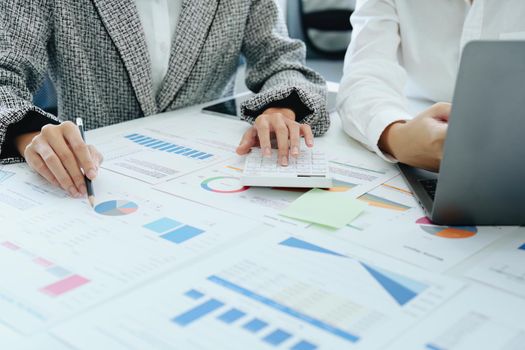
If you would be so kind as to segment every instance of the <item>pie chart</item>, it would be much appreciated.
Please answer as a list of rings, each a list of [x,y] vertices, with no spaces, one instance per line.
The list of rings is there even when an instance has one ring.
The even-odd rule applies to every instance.
[[[122,216],[132,214],[138,210],[138,205],[133,202],[125,200],[110,200],[96,205],[95,210],[96,213],[107,216]]]
[[[437,226],[433,224],[427,217],[423,217],[416,221],[417,224],[419,224],[422,230],[428,233],[439,237],[451,239],[461,239],[468,238],[472,237],[476,235],[478,231],[476,227],[472,226]]]
[[[208,178],[201,183],[201,188],[207,191],[217,193],[226,194],[230,194],[243,192],[249,189],[249,187],[241,185],[239,178],[226,176],[220,176],[218,177]]]

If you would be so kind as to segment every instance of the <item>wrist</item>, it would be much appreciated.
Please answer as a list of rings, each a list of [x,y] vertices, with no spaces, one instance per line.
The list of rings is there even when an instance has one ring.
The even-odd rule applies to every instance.
[[[264,111],[264,113],[273,114],[279,114],[283,115],[287,119],[295,121],[296,120],[296,116],[295,112],[291,109],[287,108],[274,107],[270,107]]]
[[[399,151],[401,143],[404,138],[403,136],[406,125],[406,121],[398,121],[391,124],[385,129],[381,135],[379,140],[378,145],[381,151],[390,155],[396,159],[400,160],[398,156]]]
[[[30,132],[32,133],[27,133],[20,135],[19,136],[15,138],[15,146],[21,156],[23,157],[26,148],[32,141],[40,132]]]

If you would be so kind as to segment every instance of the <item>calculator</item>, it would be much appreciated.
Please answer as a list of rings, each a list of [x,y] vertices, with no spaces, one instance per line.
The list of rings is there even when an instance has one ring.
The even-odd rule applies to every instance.
[[[241,182],[243,186],[266,187],[310,188],[327,188],[332,187],[332,179],[329,172],[329,168],[327,159],[325,153],[310,148],[302,149],[298,157],[289,156],[289,166],[281,166],[278,161],[278,152],[273,149],[271,157],[264,157],[260,148],[254,148],[247,156],[243,173],[241,177]]]

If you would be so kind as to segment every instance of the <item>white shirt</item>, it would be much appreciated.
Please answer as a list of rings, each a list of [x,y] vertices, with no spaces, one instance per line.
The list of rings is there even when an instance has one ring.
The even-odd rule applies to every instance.
[[[143,28],[150,57],[153,88],[155,95],[157,95],[161,87],[168,70],[172,42],[174,38],[175,31],[180,15],[182,7],[182,0],[135,0],[136,5]]]
[[[345,69],[338,98],[338,110],[346,132],[385,159],[394,160],[380,151],[377,144],[382,133],[393,122],[412,118],[419,112],[437,102],[451,102],[462,49],[468,41],[483,39],[525,39],[525,0],[474,0],[471,6],[469,0],[358,0],[356,10],[351,19],[354,29],[352,39],[345,61]]]

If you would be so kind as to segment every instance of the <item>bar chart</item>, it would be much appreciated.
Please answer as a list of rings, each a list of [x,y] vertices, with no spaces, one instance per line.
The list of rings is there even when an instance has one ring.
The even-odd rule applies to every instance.
[[[109,348],[116,342],[124,348],[151,350],[158,349],[160,343],[167,349],[173,348],[173,344],[182,349],[229,349],[233,350],[260,349],[316,350],[321,349],[379,349],[385,342],[425,317],[458,290],[461,285],[436,278],[413,267],[406,275],[399,273],[399,266],[373,258],[374,262],[361,262],[340,247],[302,237],[291,236],[285,232],[270,230],[258,237],[212,255],[207,260],[164,277],[116,301],[112,306],[87,313],[57,330],[60,339],[82,345],[78,349]],[[171,219],[157,222],[149,227],[161,232],[176,225]],[[248,245],[257,245],[257,251],[245,250]]]
[[[97,145],[106,158],[101,167],[119,174],[150,184],[158,184],[171,180],[184,174],[192,172],[233,156],[235,147],[229,145],[217,144],[216,140],[206,137],[195,139],[180,130],[179,134],[167,131],[160,127],[158,129],[146,128],[136,130],[116,135],[111,139]]]
[[[186,225],[176,220],[169,218],[165,217],[157,220],[144,225],[143,227],[152,232],[156,234],[160,235],[160,237],[166,240],[176,244],[181,244],[202,234],[206,231],[190,225]]]
[[[37,281],[34,286],[41,293],[50,297],[59,297],[76,289],[90,282],[90,280],[71,271],[53,262],[49,259],[40,256],[10,241],[5,241],[0,244],[5,250],[1,255],[5,263],[9,261],[18,265],[23,265],[31,267],[31,272],[33,276],[33,280]],[[6,255],[9,251],[12,254]],[[41,287],[36,285],[41,283]]]
[[[261,342],[271,346],[276,347],[295,337],[291,331],[285,330],[278,327],[273,327],[270,322],[257,317],[235,307],[230,307],[226,303],[214,298],[207,298],[204,293],[191,288],[184,295],[189,298],[199,302],[197,305],[173,318],[172,322],[180,327],[188,327],[206,317],[213,318],[218,322],[236,327],[243,331],[251,333],[254,337],[258,337]],[[295,350],[314,350],[319,347],[311,341],[300,339],[295,339],[292,343],[290,349]],[[294,310],[290,310],[274,301],[264,300],[267,305],[275,303],[275,307],[289,314],[294,314],[299,315],[300,313]],[[223,285],[228,283],[216,276],[209,276],[209,280]],[[318,320],[311,320],[311,323],[317,324],[320,328],[331,328]],[[358,340],[355,336],[347,335],[353,340]],[[256,295],[252,296],[256,299]]]
[[[144,147],[185,157],[197,160],[205,160],[214,157],[214,154],[212,154],[195,149],[182,145],[180,145],[147,136],[140,134],[135,133],[124,136],[125,138],[135,143]]]

